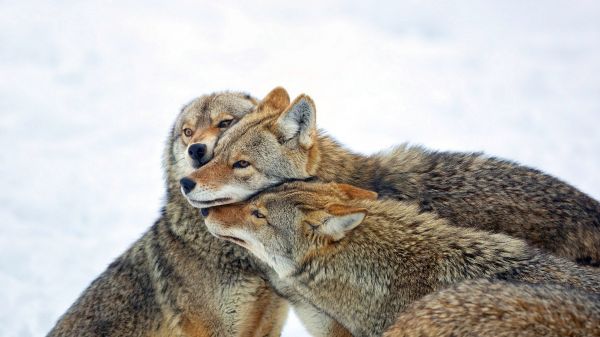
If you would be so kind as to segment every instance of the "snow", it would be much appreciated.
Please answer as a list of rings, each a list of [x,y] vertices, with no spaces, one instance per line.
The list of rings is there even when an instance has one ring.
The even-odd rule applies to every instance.
[[[175,0],[169,2],[0,1],[0,303],[0,336],[39,336],[45,334],[83,289],[144,231],[158,215],[164,192],[161,155],[168,130],[180,107],[197,95],[223,89],[244,90],[262,98],[275,85],[284,85],[293,96],[306,92],[317,102],[318,124],[351,148],[367,154],[406,141],[441,149],[468,151],[480,150],[546,170],[600,199],[600,132],[596,132],[600,121],[600,3],[596,1],[508,1],[452,2],[398,1],[376,2],[329,0],[286,3],[272,0],[243,3]],[[283,336],[307,336],[293,314],[288,322]]]

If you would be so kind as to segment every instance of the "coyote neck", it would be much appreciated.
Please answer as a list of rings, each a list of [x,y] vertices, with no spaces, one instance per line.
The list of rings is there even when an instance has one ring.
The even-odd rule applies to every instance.
[[[321,134],[317,140],[317,154],[313,156],[316,163],[316,176],[322,180],[346,183],[377,192],[381,196],[401,200],[407,200],[418,199],[421,188],[419,184],[421,167],[423,163],[420,153],[413,151],[413,153],[404,146],[398,147],[390,151],[366,156],[352,152],[342,146],[333,139]]]
[[[213,236],[205,226],[203,217],[201,217],[199,209],[195,208],[188,203],[174,183],[169,182],[166,205],[163,209],[161,218],[165,223],[169,231],[176,237],[178,242],[182,244],[185,249],[195,253],[200,258],[209,261],[218,261],[223,264],[225,261],[228,266],[242,270],[248,270],[257,271],[256,261],[246,249],[219,239]],[[205,261],[197,261],[201,264]]]
[[[326,181],[333,181],[349,183],[354,183],[358,181],[360,176],[360,168],[366,157],[362,155],[354,153],[346,149],[336,141],[330,137],[323,135],[319,135],[317,141],[317,147],[318,153],[315,160],[317,162],[316,175],[319,178]]]

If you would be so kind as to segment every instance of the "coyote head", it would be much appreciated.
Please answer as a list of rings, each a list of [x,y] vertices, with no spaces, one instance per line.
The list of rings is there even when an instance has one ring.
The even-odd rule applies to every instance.
[[[338,241],[343,240],[346,234],[361,223],[368,213],[361,203],[362,200],[376,200],[377,193],[345,184],[325,183],[293,182],[285,184],[269,189],[246,201],[202,210],[206,218],[205,223],[212,234],[220,238],[228,240],[248,249],[255,255],[276,270],[281,277],[288,275],[308,257],[328,248]]]
[[[190,203],[196,207],[203,208],[235,202],[242,201],[262,190],[290,179],[301,179],[309,177],[314,174],[318,163],[318,149],[315,145],[316,131],[315,120],[316,116],[314,103],[309,96],[301,95],[290,104],[287,92],[282,88],[276,88],[267,95],[258,106],[256,112],[248,115],[225,134],[215,148],[215,158],[182,180],[182,187]],[[184,182],[193,188],[185,188]]]
[[[225,131],[236,123],[247,113],[253,110],[258,102],[248,94],[229,92],[222,92],[201,96],[184,106],[176,120],[171,132],[165,160],[170,180],[177,182],[183,177],[189,174],[195,169],[203,165],[212,158],[217,141]]]

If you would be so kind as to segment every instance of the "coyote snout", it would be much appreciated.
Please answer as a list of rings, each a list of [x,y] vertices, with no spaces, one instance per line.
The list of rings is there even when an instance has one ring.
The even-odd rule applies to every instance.
[[[197,168],[208,161],[210,159],[207,155],[207,145],[202,143],[193,143],[195,144],[191,144],[188,148],[188,154],[193,161],[192,167]]]
[[[182,178],[179,182],[180,183],[181,191],[185,196],[191,205],[197,208],[204,208],[216,206],[244,200],[254,192],[245,188],[232,184],[216,189],[211,186],[206,186],[200,182],[192,175],[192,176]]]
[[[187,195],[191,190],[193,190],[196,185],[196,183],[192,180],[186,177],[185,177],[180,180],[180,183],[183,194]]]

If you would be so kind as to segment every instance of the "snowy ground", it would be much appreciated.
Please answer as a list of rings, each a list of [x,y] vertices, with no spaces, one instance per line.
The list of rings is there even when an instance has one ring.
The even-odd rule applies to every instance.
[[[0,1],[0,304],[0,336],[43,336],[85,287],[156,219],[163,195],[161,154],[166,132],[180,107],[195,96],[216,90],[241,88],[261,97],[276,85],[285,85],[293,96],[307,91],[318,105],[318,124],[353,149],[369,153],[407,140],[440,149],[479,150],[520,161],[558,176],[600,199],[600,16],[599,1],[474,1],[454,2],[392,1],[379,3],[360,1],[314,1],[294,2],[299,8],[273,0],[240,5],[178,1],[160,2]],[[306,336],[298,321],[292,316],[283,336]]]

